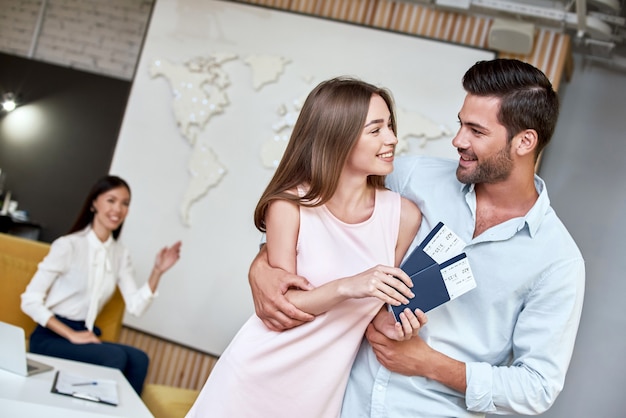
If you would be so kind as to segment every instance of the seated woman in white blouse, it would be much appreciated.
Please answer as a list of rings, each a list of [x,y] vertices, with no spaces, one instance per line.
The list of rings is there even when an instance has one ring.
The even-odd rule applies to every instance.
[[[100,331],[94,324],[97,314],[111,297],[118,286],[124,299],[127,311],[137,316],[142,314],[151,303],[162,275],[178,261],[180,254],[181,241],[159,251],[147,283],[138,288],[135,282],[130,255],[127,249],[117,240],[128,212],[130,201],[130,188],[124,180],[115,176],[106,176],[95,182],[70,232],[54,241],[47,256],[42,261],[22,296],[21,309],[39,324],[30,337],[30,352],[117,368],[121,370],[137,393],[141,394],[149,363],[148,356],[142,351],[126,345],[104,342],[99,339]]]

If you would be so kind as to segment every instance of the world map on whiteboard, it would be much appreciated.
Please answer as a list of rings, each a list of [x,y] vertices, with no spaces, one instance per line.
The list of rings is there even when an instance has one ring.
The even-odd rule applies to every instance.
[[[193,57],[185,62],[179,63],[164,59],[156,59],[150,64],[149,73],[152,78],[163,77],[168,81],[172,96],[171,104],[177,128],[191,150],[187,166],[189,180],[179,210],[182,222],[185,226],[191,226],[190,211],[195,202],[207,195],[210,189],[217,186],[228,171],[212,148],[210,142],[210,129],[211,120],[217,116],[228,117],[228,110],[231,105],[228,92],[232,84],[231,76],[227,70],[227,63],[244,65],[250,68],[250,80],[234,80],[238,83],[246,82],[250,87],[251,95],[271,83],[280,83],[280,78],[287,70],[291,60],[280,56],[257,54],[242,57],[232,53],[216,53],[206,56]],[[266,127],[267,139],[259,151],[260,161],[264,167],[271,170],[276,168],[286,147],[290,135],[306,96],[294,98],[290,103],[283,103],[276,110],[276,122]],[[450,130],[445,126],[435,122],[424,115],[408,110],[397,104],[398,140],[396,151],[397,155],[409,152],[408,139],[414,137],[423,147],[427,141],[450,135]]]

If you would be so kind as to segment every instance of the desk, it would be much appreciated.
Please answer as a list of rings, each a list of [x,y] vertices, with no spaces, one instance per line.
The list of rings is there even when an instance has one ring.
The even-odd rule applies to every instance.
[[[27,221],[23,221],[15,219],[9,215],[0,215],[0,232],[22,237],[34,240],[38,240],[42,229],[41,225]]]
[[[100,417],[153,418],[153,416],[130,385],[121,372],[117,369],[29,353],[28,358],[53,366],[54,370],[41,373],[27,377],[23,377],[0,369],[0,415],[5,418],[36,418],[40,417],[53,418],[85,418]],[[104,379],[114,379],[118,384],[119,406],[113,406],[79,399],[67,396],[51,393],[52,383],[57,370]]]

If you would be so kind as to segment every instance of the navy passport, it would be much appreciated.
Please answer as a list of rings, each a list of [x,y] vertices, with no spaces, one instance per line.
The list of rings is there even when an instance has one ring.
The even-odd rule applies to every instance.
[[[408,307],[412,311],[418,308],[424,312],[427,312],[450,300],[451,298],[442,274],[443,269],[467,257],[465,253],[459,254],[446,261],[442,264],[439,264],[423,250],[444,225],[440,222],[428,235],[419,246],[415,248],[405,260],[400,267],[411,279],[414,285],[412,290],[415,295],[407,304],[396,306],[388,305],[389,309],[394,315],[397,321],[399,321],[399,314]]]

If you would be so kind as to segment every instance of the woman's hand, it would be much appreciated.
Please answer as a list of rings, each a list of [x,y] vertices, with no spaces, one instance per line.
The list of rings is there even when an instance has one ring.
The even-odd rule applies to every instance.
[[[170,247],[164,247],[158,252],[153,269],[148,280],[148,284],[153,294],[155,292],[158,286],[161,276],[175,264],[180,257],[180,249],[183,242],[178,241]]]
[[[47,328],[71,342],[71,343],[76,344],[101,343],[98,337],[92,331],[86,330],[78,331],[73,329],[62,322],[54,316],[51,316],[46,324],[46,328]]]
[[[85,330],[83,331],[73,331],[68,335],[68,340],[74,344],[86,344],[93,343],[100,344],[101,342],[97,336],[91,331]]]
[[[391,267],[383,265],[378,265],[359,274],[342,279],[338,289],[339,293],[349,298],[356,298],[375,297],[386,303],[396,306],[409,303],[409,298],[415,297],[413,293],[410,289],[414,285],[406,273],[399,268]]]
[[[154,268],[161,274],[165,273],[171,267],[179,260],[180,256],[180,249],[183,242],[179,241],[169,247],[165,247],[160,250],[156,257]]]

